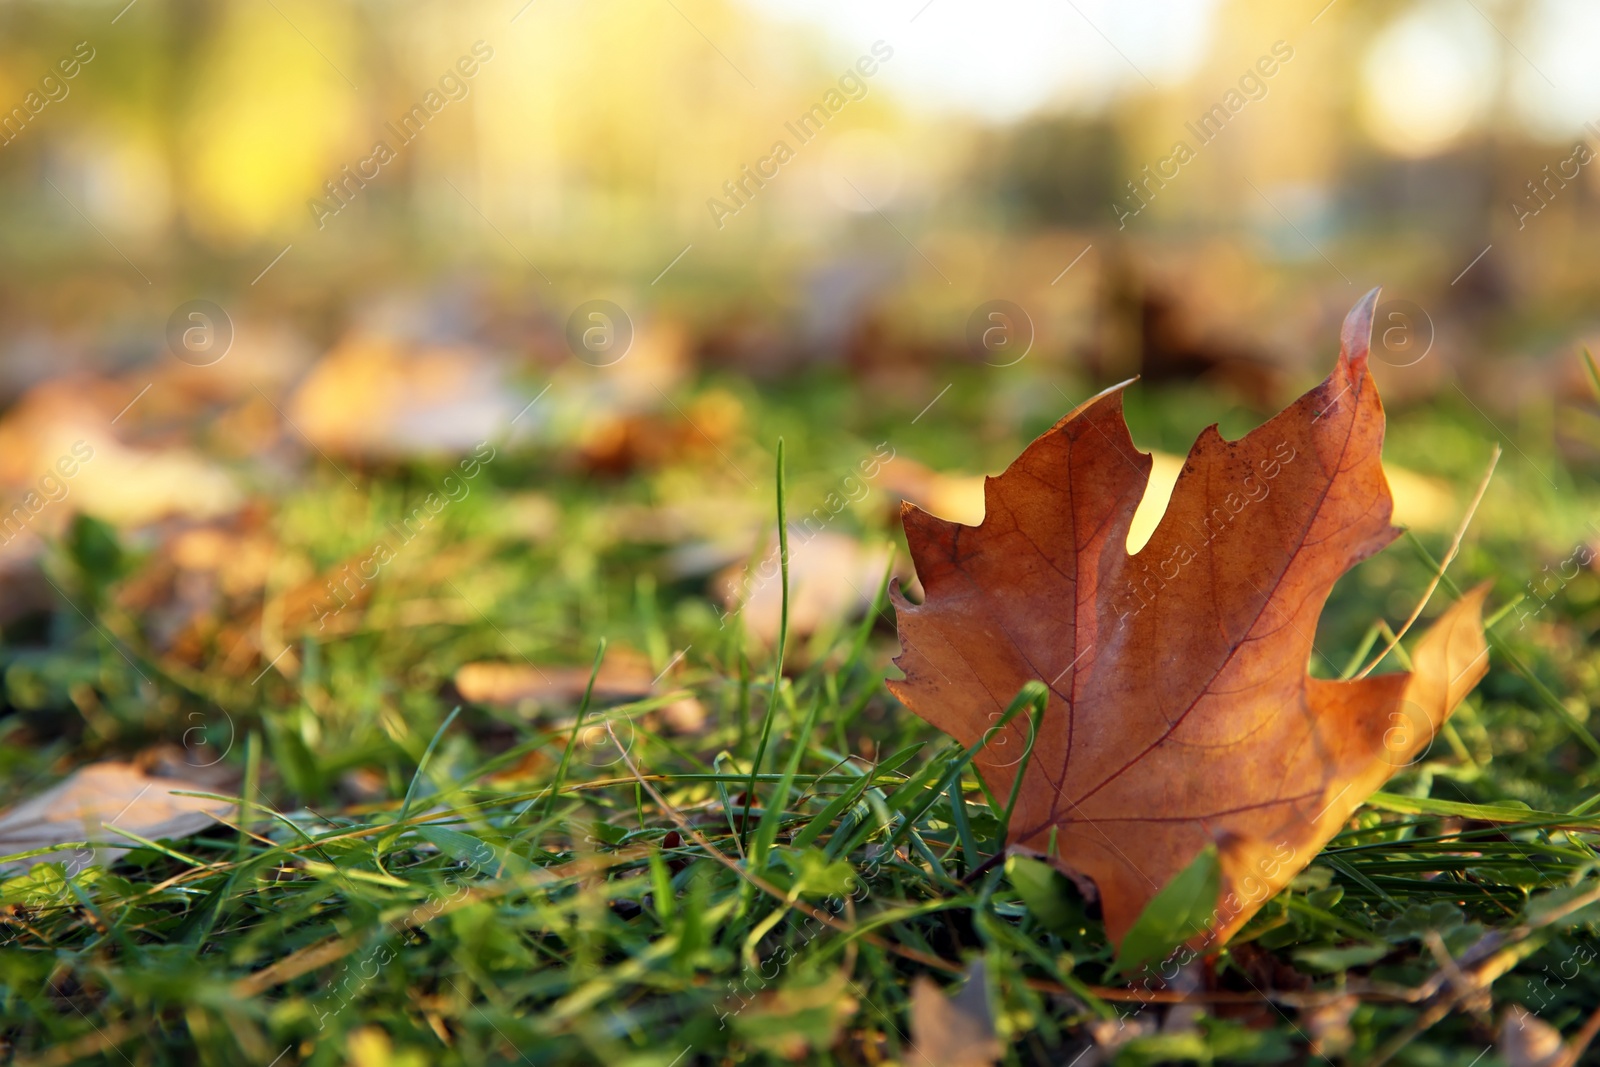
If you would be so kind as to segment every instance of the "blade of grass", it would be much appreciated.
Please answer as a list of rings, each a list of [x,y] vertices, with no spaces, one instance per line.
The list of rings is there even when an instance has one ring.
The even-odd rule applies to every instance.
[[[1356,674],[1356,678],[1364,678],[1392,652],[1421,615],[1434,592],[1445,578],[1445,571],[1456,557],[1473,518],[1487,490],[1501,454],[1501,449],[1496,445],[1487,468],[1444,556],[1443,561],[1434,565],[1435,573],[1411,615],[1395,634],[1393,638],[1369,665]]]
[[[1353,865],[1334,855],[1324,853],[1322,859],[1342,874],[1375,895],[1391,908],[1397,911],[1401,908],[1399,902],[1375,882],[1364,874]]]
[[[1392,635],[1385,620],[1379,619],[1370,626],[1339,675],[1341,680],[1349,680],[1361,666],[1380,636]]]
[[[894,812],[904,811],[917,801],[945,769],[948,760],[955,758],[962,750],[958,743],[948,743],[941,750],[941,754],[934,757],[885,796],[884,801],[888,809]]]
[[[235,864],[243,863],[247,852],[250,838],[251,816],[252,803],[259,789],[259,735],[253,731],[246,738],[246,770],[239,806],[240,833],[236,851]]]
[[[1030,683],[1038,686],[1027,698],[1033,709],[1030,718],[1030,731],[1022,756],[1018,762],[1016,772],[1005,808],[999,816],[999,824],[995,852],[1003,854],[1009,829],[1009,822],[1019,798],[1024,779],[1038,735],[1042,718],[1048,703],[1048,693],[1041,683]]]
[[[1543,704],[1562,721],[1574,735],[1596,756],[1600,758],[1600,741],[1532,671],[1501,637],[1486,628],[1488,647],[1505,662],[1530,686]],[[1460,591],[1436,564],[1427,548],[1408,530],[1406,536],[1412,547],[1424,561],[1438,569],[1442,580],[1451,594],[1460,597]]]
[[[1007,727],[1013,718],[1023,710],[1047,698],[1048,693],[1042,682],[1031,680],[1022,686],[998,721],[986,730],[980,739],[949,762],[944,774],[936,787],[928,791],[916,811],[903,815],[900,824],[886,844],[891,850],[911,828],[918,823],[946,792],[953,781],[998,732]],[[1015,802],[1017,791],[1014,787],[1011,801]]]
[[[957,775],[948,790],[952,822],[956,830],[962,849],[967,871],[977,867],[981,861],[966,809],[962,783],[962,775]]]
[[[1600,817],[1591,816],[1574,818],[1557,813],[1504,805],[1475,804],[1428,797],[1410,797],[1379,791],[1373,793],[1366,802],[1370,806],[1400,814],[1452,816],[1480,821],[1513,825],[1527,823],[1548,826],[1571,825],[1586,829],[1592,829],[1600,825]]]
[[[565,781],[570,765],[572,754],[578,740],[607,647],[607,640],[603,636],[599,641],[590,676],[578,709],[571,732],[557,767],[554,778],[541,813],[541,821],[548,820],[553,805]]]
[[[784,439],[780,437],[777,446],[776,473],[776,495],[780,556],[781,588],[781,609],[778,640],[773,670],[773,681],[756,753],[751,765],[750,778],[745,791],[744,808],[739,828],[741,838],[749,834],[749,817],[756,781],[768,745],[777,709],[780,689],[783,679],[783,664],[789,624],[790,600],[788,536],[786,517],[785,447]]]
[[[815,728],[824,702],[820,693],[813,697],[806,719],[799,732],[792,739],[792,749],[781,780],[766,804],[749,852],[749,862],[752,870],[759,872],[765,869],[767,856],[776,838],[780,821],[788,806],[791,789],[806,747]],[[747,793],[746,813],[749,808]]]
[[[418,785],[435,749],[443,735],[461,711],[461,706],[457,705],[449,714],[432,737],[414,773],[404,798],[398,821],[404,823],[408,818]]]
[[[719,795],[722,810],[726,816],[729,830],[733,843],[741,859],[745,858],[744,844],[734,817],[734,808],[727,787],[727,782],[735,780],[744,780],[742,776],[736,773],[719,776],[715,779],[714,783]],[[713,766],[720,769],[725,761],[731,766],[735,766],[735,760],[731,753],[723,749],[713,760]]]
[[[832,823],[858,802],[865,791],[884,775],[906,762],[923,746],[919,743],[891,755],[869,772],[864,774],[844,792],[833,799],[793,840],[792,844],[797,848],[809,847]]]

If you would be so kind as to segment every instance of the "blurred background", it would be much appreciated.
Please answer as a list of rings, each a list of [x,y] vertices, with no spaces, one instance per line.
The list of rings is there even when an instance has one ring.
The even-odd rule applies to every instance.
[[[393,5],[134,1],[131,5],[6,3],[0,92],[6,391],[75,369],[100,374],[164,354],[167,316],[188,299],[213,299],[231,316],[242,360],[316,358],[350,335],[380,332],[476,345],[531,372],[568,358],[560,333],[571,309],[588,299],[613,299],[639,327],[672,323],[691,362],[770,380],[821,366],[888,375],[970,355],[963,333],[970,310],[993,298],[1025,308],[1038,335],[1029,358],[1061,372],[1113,379],[1131,372],[1192,377],[1223,367],[1257,390],[1321,358],[1315,345],[1360,292],[1380,282],[1430,316],[1448,361],[1537,357],[1581,332],[1594,271],[1595,170],[1572,158],[1600,116],[1600,74],[1586,56],[1600,13],[1577,0],[1080,3],[801,3],[797,0]],[[909,388],[884,400],[918,409],[927,398]]]
[[[1400,517],[1419,532],[1452,530],[1496,442],[1507,454],[1483,511],[1484,560],[1511,598],[1589,537],[1600,426],[1580,350],[1598,333],[1600,69],[1589,54],[1600,10],[1579,0],[1165,0],[1159,3],[918,0],[510,0],[449,5],[135,0],[0,6],[0,522],[10,707],[62,710],[69,720],[8,720],[30,737],[168,735],[190,700],[223,701],[204,672],[304,680],[329,632],[417,643],[383,646],[430,686],[474,654],[587,661],[595,634],[636,622],[650,674],[741,605],[774,593],[748,569],[770,543],[775,441],[789,440],[791,518],[812,516],[816,573],[849,575],[817,600],[817,621],[863,610],[889,556],[900,498],[973,519],[978,482],[1088,394],[1134,375],[1129,421],[1168,478],[1200,427],[1241,434],[1327,373],[1344,312],[1374,284],[1386,287],[1375,345]],[[128,689],[126,712],[56,658],[73,604],[125,611],[124,637],[184,683],[162,715]],[[1353,640],[1377,608],[1404,618],[1420,585],[1380,559],[1358,606],[1326,623]],[[402,523],[442,490],[428,553],[399,552]],[[476,454],[468,504],[440,480]],[[1561,596],[1593,597],[1587,572]],[[50,569],[63,545],[76,571]]]
[[[241,376],[284,378],[354,335],[466,343],[533,375],[569,358],[561,333],[570,312],[588,299],[613,300],[640,331],[675,330],[686,361],[770,381],[825,366],[900,381],[882,400],[915,411],[928,399],[911,380],[938,361],[969,361],[968,314],[991,298],[1011,301],[1031,319],[1034,364],[1097,380],[1218,375],[1261,399],[1322,357],[1316,346],[1359,293],[1379,282],[1423,311],[1444,357],[1390,388],[1431,391],[1447,364],[1535,358],[1581,334],[1594,280],[1595,169],[1573,156],[1600,117],[1600,75],[1586,57],[1600,14],[1577,0],[1437,0],[1282,4],[1189,0],[1150,4],[803,3],[777,0],[403,6],[282,2],[211,4],[139,0],[129,5],[5,4],[0,104],[6,392],[72,371],[102,375],[164,354],[168,315],[193,298],[218,302],[236,332]],[[1545,385],[1517,374],[1482,396],[1512,406]]]

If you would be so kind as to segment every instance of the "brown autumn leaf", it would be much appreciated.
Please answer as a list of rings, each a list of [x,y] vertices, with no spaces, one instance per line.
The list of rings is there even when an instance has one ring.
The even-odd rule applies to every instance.
[[[1209,427],[1192,448],[1156,532],[1136,554],[1126,552],[1130,523],[1146,486],[1152,461],[1134,448],[1121,412],[1119,385],[1066,416],[985,487],[986,518],[976,528],[943,521],[907,504],[902,517],[925,601],[916,607],[897,598],[904,681],[888,683],[908,708],[968,746],[977,742],[1028,680],[1043,680],[1051,693],[1009,830],[1008,844],[1050,855],[1062,871],[1097,888],[1108,933],[1118,945],[1150,899],[1210,843],[1219,846],[1222,888],[1204,942],[1220,945],[1296,874],[1385,780],[1425,750],[1435,730],[1487,670],[1479,589],[1446,611],[1412,653],[1414,671],[1332,682],[1307,676],[1317,621],[1335,579],[1397,537],[1380,456],[1385,417],[1366,363],[1376,289],[1359,302],[1344,323],[1340,359],[1326,380],[1258,429],[1231,443]],[[1019,716],[978,754],[975,763],[994,795],[1008,796],[1027,738],[1026,716]]]

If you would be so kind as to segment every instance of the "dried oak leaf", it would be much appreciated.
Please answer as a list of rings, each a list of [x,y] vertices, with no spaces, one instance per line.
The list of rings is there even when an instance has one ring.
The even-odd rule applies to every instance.
[[[1208,427],[1192,447],[1156,532],[1136,554],[1126,552],[1130,523],[1146,486],[1152,461],[1131,444],[1117,386],[1085,403],[1032,443],[1004,473],[985,482],[985,520],[976,527],[947,522],[906,504],[902,519],[926,600],[918,606],[897,598],[903,681],[888,683],[908,708],[967,746],[978,741],[1029,679],[1046,683],[1050,697],[1010,825],[1008,845],[1051,854],[1058,869],[1097,888],[1108,933],[1118,945],[1151,898],[1211,843],[1220,851],[1222,889],[1203,942],[1220,945],[1307,864],[1373,790],[1426,749],[1435,730],[1487,670],[1480,588],[1447,610],[1412,652],[1414,670],[1336,682],[1307,676],[1317,621],[1335,579],[1397,537],[1380,457],[1385,415],[1366,363],[1376,289],[1353,308],[1342,329],[1340,359],[1327,379],[1258,429],[1232,443]],[[978,754],[975,764],[994,795],[1008,796],[1027,740],[1027,715],[1019,715]]]

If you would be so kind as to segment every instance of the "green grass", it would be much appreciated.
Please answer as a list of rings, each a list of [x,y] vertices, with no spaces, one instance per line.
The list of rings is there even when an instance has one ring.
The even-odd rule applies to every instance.
[[[1599,888],[1600,774],[1587,719],[1600,685],[1600,583],[1590,569],[1519,608],[1507,606],[1569,553],[1600,500],[1592,474],[1522,440],[1508,455],[1451,574],[1455,587],[1495,580],[1496,644],[1489,675],[1421,762],[1407,770],[1215,959],[1216,984],[1190,1028],[1160,1033],[1166,1006],[1118,978],[1099,920],[1066,883],[1020,864],[987,866],[1010,806],[981,792],[959,748],[901,709],[882,686],[895,645],[889,606],[787,640],[784,668],[666,565],[671,546],[626,534],[628,510],[736,495],[771,514],[777,437],[784,435],[786,507],[802,514],[881,439],[917,456],[994,470],[1052,417],[997,430],[978,390],[956,389],[926,420],[869,408],[829,380],[772,397],[745,392],[754,437],[728,446],[725,461],[686,462],[607,484],[567,473],[555,454],[506,451],[435,533],[386,565],[356,623],[340,635],[296,640],[297,675],[180,668],[152,648],[148,620],[119,608],[118,594],[149,565],[148,550],[86,523],[52,554],[52,575],[79,607],[15,624],[4,641],[7,712],[0,720],[4,801],[36,792],[63,768],[179,738],[197,721],[243,782],[232,827],[171,844],[139,846],[111,870],[43,865],[0,886],[0,1034],[19,1063],[473,1064],[910,1063],[908,997],[917,974],[947,984],[979,959],[1009,1064],[1071,1063],[1095,1033],[1122,1035],[1115,1062],[1302,1062],[1319,1034],[1333,1062],[1488,1065],[1502,1010],[1519,1003],[1570,1035],[1600,1000],[1596,907],[1562,908]],[[593,666],[627,645],[663,669],[685,647],[666,694],[622,705],[597,697],[540,718],[461,703],[446,685],[457,665],[483,658]],[[325,466],[277,510],[272,530],[287,556],[325,568],[367,545],[438,473],[424,467],[363,473],[358,490]],[[1429,533],[1392,547],[1339,585],[1317,639],[1334,663],[1354,661],[1376,618],[1407,615],[1448,537]],[[1495,438],[1474,412],[1444,404],[1391,414],[1390,456],[1471,492]],[[888,503],[877,490],[836,520],[840,530],[893,539]],[[688,694],[707,709],[704,731],[677,737],[658,728],[660,707]],[[1135,427],[1193,420],[1190,398],[1143,396]],[[555,503],[558,528],[532,544],[518,531],[533,488]],[[380,783],[382,800],[353,799],[354,771]],[[1348,1040],[1324,1021],[1347,994]],[[543,753],[524,779],[485,777]]]

